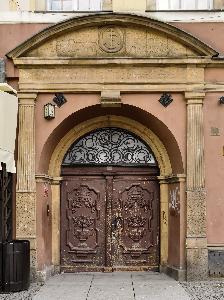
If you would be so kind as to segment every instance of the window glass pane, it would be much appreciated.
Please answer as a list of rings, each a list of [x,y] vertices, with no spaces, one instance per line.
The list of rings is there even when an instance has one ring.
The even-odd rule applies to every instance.
[[[73,10],[76,10],[74,11],[78,10],[78,2],[80,1],[76,0],[73,0]]]
[[[90,0],[90,10],[101,11],[102,9],[102,1],[100,0]]]
[[[198,7],[196,8],[201,9],[212,9],[212,1],[208,0],[198,0]]]
[[[61,5],[61,1],[60,0],[58,1],[52,1],[51,6],[51,10],[61,10],[62,9]]]
[[[196,4],[196,0],[182,0],[182,2],[181,9],[186,10],[193,10],[197,8]],[[207,2],[207,0],[204,0],[204,2]]]
[[[84,11],[88,11],[90,6],[90,0],[79,0],[78,5],[78,10]]]
[[[169,1],[170,3],[170,9],[175,10],[181,9],[180,8],[180,0],[171,0]]]
[[[68,11],[73,10],[72,0],[64,0],[63,3],[63,9],[64,11]]]
[[[156,4],[157,10],[168,10],[169,8],[169,0],[157,0],[157,6]]]

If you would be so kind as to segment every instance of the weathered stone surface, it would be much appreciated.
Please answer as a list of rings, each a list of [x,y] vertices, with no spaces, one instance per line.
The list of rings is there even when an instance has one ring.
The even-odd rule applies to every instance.
[[[71,57],[75,58],[84,57],[109,57],[113,56],[130,57],[180,57],[197,56],[194,52],[185,46],[174,40],[164,33],[158,32],[156,30],[150,29],[127,27],[115,25],[108,25],[100,27],[95,26],[81,29],[57,37],[32,50],[25,55],[28,57]]]
[[[190,236],[201,237],[206,236],[206,193],[204,189],[200,190],[202,191],[187,191],[187,235]]]
[[[36,230],[36,197],[35,193],[19,192],[17,192],[16,207],[16,224],[17,230],[16,228],[17,237],[20,238],[26,238],[35,236]]]
[[[94,65],[94,67],[75,67],[71,69],[66,67],[62,69],[60,67],[55,73],[55,69],[51,68],[46,68],[41,71],[34,69],[24,69],[20,71],[20,84],[27,83],[31,83],[35,82],[37,83],[48,82],[49,78],[55,84],[70,82],[83,84],[84,83],[100,83],[98,84],[115,82],[124,83],[152,83],[158,82],[163,83],[164,81],[171,83],[173,82],[184,83],[186,79],[186,68],[166,67],[137,67],[129,66],[123,67],[119,66],[113,67],[98,66],[97,69]]]
[[[208,276],[208,250],[204,248],[187,248],[187,280],[190,281],[200,280],[204,280],[209,277]]]

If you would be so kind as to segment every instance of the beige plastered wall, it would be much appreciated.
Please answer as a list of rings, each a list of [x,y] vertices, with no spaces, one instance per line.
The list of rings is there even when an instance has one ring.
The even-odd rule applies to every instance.
[[[223,246],[224,242],[223,230],[224,228],[224,217],[223,219],[224,211],[224,187],[223,183],[224,165],[224,127],[223,122],[224,106],[219,103],[219,98],[223,96],[223,92],[219,92],[215,93],[208,93],[205,98],[204,109],[205,150],[206,178],[205,176],[207,191],[207,230],[208,246]],[[214,77],[219,73],[224,73],[223,70],[210,70],[208,75],[212,80],[212,72]]]

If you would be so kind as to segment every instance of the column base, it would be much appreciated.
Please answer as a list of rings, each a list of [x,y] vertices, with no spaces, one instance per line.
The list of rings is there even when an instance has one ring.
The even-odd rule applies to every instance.
[[[181,281],[186,281],[186,270],[182,269],[179,269],[172,266],[160,266],[160,272],[163,273],[164,273],[170,277],[178,281],[183,282]]]
[[[33,269],[32,271],[32,275],[31,280],[33,282],[45,283],[49,278],[55,275],[60,273],[60,266],[59,266],[49,265],[51,266],[47,266],[42,270]]]
[[[208,278],[208,249],[206,248],[188,248],[187,251],[187,281],[196,281],[207,280]]]

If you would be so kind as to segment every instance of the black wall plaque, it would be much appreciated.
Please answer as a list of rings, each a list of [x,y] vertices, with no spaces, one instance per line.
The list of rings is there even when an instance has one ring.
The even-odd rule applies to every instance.
[[[160,103],[165,107],[166,107],[170,104],[171,104],[173,100],[171,95],[166,93],[163,93],[160,99],[159,100]]]
[[[62,94],[64,93],[56,93],[54,99],[53,97],[53,102],[56,103],[57,106],[60,107],[66,103],[67,101],[64,95]]]

